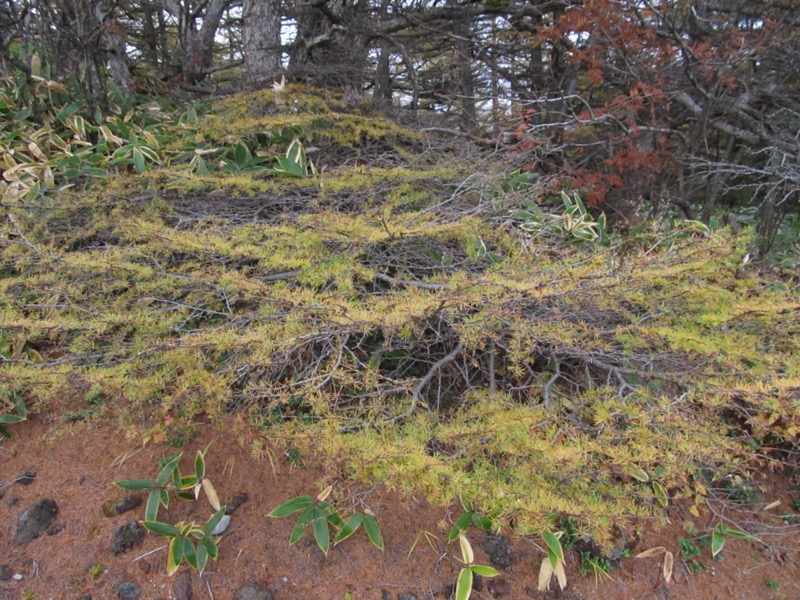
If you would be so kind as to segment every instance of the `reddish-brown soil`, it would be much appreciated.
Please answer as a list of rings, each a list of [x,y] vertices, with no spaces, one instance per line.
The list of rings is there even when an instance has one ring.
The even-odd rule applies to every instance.
[[[231,423],[209,429],[185,448],[187,456],[214,439],[208,458],[208,473],[224,502],[244,491],[248,498],[234,513],[230,528],[220,542],[220,556],[201,576],[191,572],[193,598],[232,599],[237,588],[252,581],[272,589],[276,600],[343,600],[349,591],[354,600],[379,600],[409,591],[418,598],[444,598],[444,588],[454,582],[458,570],[457,549],[440,541],[460,509],[436,508],[378,486],[372,490],[346,488],[346,503],[375,511],[387,546],[383,553],[371,545],[361,531],[325,556],[307,538],[290,547],[287,542],[294,518],[268,519],[269,511],[294,495],[315,494],[325,474],[318,466],[292,467],[282,456],[272,464],[266,456],[257,459],[231,435]],[[143,588],[142,600],[174,598],[172,578],[165,573],[166,555],[162,538],[149,534],[141,544],[125,554],[114,556],[109,549],[115,528],[143,516],[143,506],[112,519],[104,516],[101,506],[125,494],[112,483],[121,479],[155,477],[157,459],[174,452],[174,448],[152,444],[142,447],[107,424],[85,425],[67,432],[55,430],[40,416],[12,427],[13,439],[0,443],[0,565],[8,565],[16,578],[0,582],[0,600],[116,598],[119,584],[129,580]],[[773,489],[764,494],[765,502],[781,499],[783,508],[761,515],[758,525],[769,545],[728,540],[720,561],[711,560],[707,547],[699,559],[705,569],[694,574],[678,554],[677,536],[684,535],[683,523],[693,519],[699,528],[705,524],[675,507],[670,527],[645,533],[633,553],[661,544],[676,553],[674,581],[666,586],[660,578],[660,559],[623,558],[611,571],[612,579],[595,583],[593,575],[578,575],[578,559],[572,551],[567,558],[568,589],[563,593],[538,594],[535,590],[543,550],[529,539],[509,538],[518,562],[502,576],[508,584],[473,592],[475,600],[544,598],[636,600],[645,599],[799,599],[800,592],[800,533],[797,526],[787,526],[777,513],[791,511],[788,493]],[[21,545],[15,543],[17,517],[24,509],[43,497],[57,501],[60,532]],[[205,521],[211,513],[203,499],[196,503],[172,503],[164,519]],[[470,535],[480,565],[489,561],[480,546],[486,534],[472,529]],[[37,473],[30,486],[13,482],[25,470]]]

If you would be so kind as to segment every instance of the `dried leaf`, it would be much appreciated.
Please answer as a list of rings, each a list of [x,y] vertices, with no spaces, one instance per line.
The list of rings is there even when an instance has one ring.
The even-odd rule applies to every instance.
[[[459,542],[461,550],[463,561],[467,564],[472,564],[474,561],[474,553],[470,543],[465,535],[461,534],[459,536]]]
[[[663,546],[657,546],[644,551],[636,555],[634,558],[638,559],[651,557],[658,556],[666,552],[666,548]]]
[[[317,496],[317,500],[320,502],[325,501],[332,491],[333,487],[332,485],[331,485],[326,488]]]
[[[564,567],[564,561],[558,561],[556,566],[555,573],[561,590],[565,589],[567,585],[567,580]]]
[[[777,500],[767,505],[764,509],[764,511],[769,511],[777,507],[781,504],[781,500]]]
[[[212,483],[208,478],[204,478],[201,484],[210,505],[216,510],[220,510],[221,506],[217,493]]]
[[[669,584],[671,580],[673,572],[674,557],[672,552],[667,551],[665,554],[662,569],[663,574],[665,583]]]
[[[548,588],[550,580],[554,572],[548,557],[545,557],[542,562],[540,569],[538,583],[538,591],[545,592]]]

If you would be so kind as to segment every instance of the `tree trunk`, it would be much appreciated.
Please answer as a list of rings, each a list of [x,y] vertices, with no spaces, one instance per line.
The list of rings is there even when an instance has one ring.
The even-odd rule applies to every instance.
[[[471,132],[476,128],[477,118],[475,99],[475,76],[473,72],[470,37],[471,33],[471,24],[469,18],[466,14],[464,18],[458,18],[454,24],[453,31],[455,39],[455,45],[457,72],[457,83],[458,103],[461,108],[461,120],[464,131]],[[448,5],[455,5],[457,0],[448,0]]]
[[[168,12],[178,19],[179,35],[183,51],[182,62],[182,68],[183,78],[186,83],[195,84],[201,81],[208,73],[213,61],[214,53],[215,36],[225,10],[230,5],[232,0],[210,0],[207,4],[203,13],[188,0],[164,0],[164,5]],[[198,29],[197,24],[201,18],[203,22]]]
[[[280,0],[245,0],[244,7],[242,37],[246,71],[249,84],[258,85],[276,79],[281,70],[281,23]]]

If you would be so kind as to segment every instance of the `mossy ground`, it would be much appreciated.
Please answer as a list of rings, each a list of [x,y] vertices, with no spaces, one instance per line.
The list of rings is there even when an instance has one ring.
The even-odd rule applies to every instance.
[[[664,517],[665,505],[680,502],[702,510],[709,487],[731,474],[793,459],[800,427],[800,303],[797,292],[771,282],[742,264],[749,239],[726,232],[654,228],[607,247],[529,236],[510,215],[523,199],[535,199],[535,186],[511,194],[502,190],[502,163],[479,163],[466,152],[374,115],[351,110],[317,92],[294,89],[283,95],[267,92],[224,99],[190,128],[198,147],[232,142],[257,133],[301,125],[318,174],[292,181],[248,172],[199,174],[181,166],[111,177],[84,191],[67,191],[32,202],[4,202],[0,274],[0,347],[6,357],[0,368],[2,398],[23,397],[35,413],[58,401],[69,420],[115,419],[133,438],[183,444],[196,435],[201,423],[231,413],[304,459],[324,461],[331,476],[369,484],[377,481],[442,505],[459,499],[519,533],[538,533],[570,519],[581,534],[609,547],[619,529]]]

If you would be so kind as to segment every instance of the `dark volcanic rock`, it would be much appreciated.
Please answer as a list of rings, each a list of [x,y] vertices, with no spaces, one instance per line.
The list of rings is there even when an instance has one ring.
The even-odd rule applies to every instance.
[[[192,600],[193,596],[193,590],[191,580],[191,573],[188,571],[184,571],[176,580],[173,585],[172,588],[175,600]]]
[[[16,477],[15,482],[20,485],[26,486],[32,484],[36,477],[36,473],[31,471],[26,471],[22,473]]]
[[[143,541],[145,534],[144,528],[136,521],[132,521],[125,525],[118,528],[113,534],[111,546],[111,551],[115,556],[131,549],[135,546]]]
[[[232,515],[236,509],[243,504],[248,500],[248,495],[246,492],[242,492],[235,495],[231,501],[227,504],[226,509],[226,515]]]
[[[4,564],[0,566],[0,581],[6,581],[10,580],[13,574],[12,571],[8,565]]]
[[[43,499],[38,501],[20,514],[18,519],[16,541],[19,544],[27,543],[42,535],[55,520],[58,512],[58,506],[54,500],[47,499]]]
[[[418,600],[416,595],[409,593],[402,593],[398,596],[398,600]]]
[[[509,584],[507,580],[503,578],[493,578],[488,582],[487,586],[490,593],[495,597],[501,597],[506,596],[510,593],[510,588]]]
[[[262,586],[258,584],[247,584],[236,591],[233,597],[233,600],[274,600],[273,593]]]
[[[516,558],[511,549],[506,538],[499,536],[489,536],[482,544],[483,549],[489,557],[493,565],[501,569],[507,569],[512,567],[516,563]]]
[[[120,515],[141,505],[143,501],[141,497],[137,495],[128,495],[123,498],[111,501],[105,504],[102,509],[103,513],[108,517],[114,517]]]
[[[139,586],[134,583],[130,582],[123,582],[119,587],[117,593],[117,597],[123,600],[136,600],[142,595],[142,590]]]

